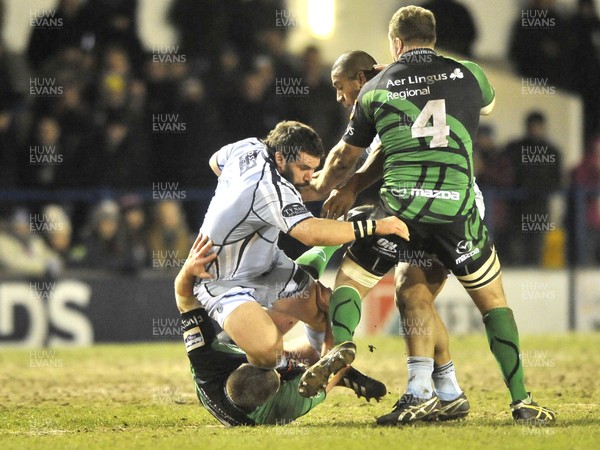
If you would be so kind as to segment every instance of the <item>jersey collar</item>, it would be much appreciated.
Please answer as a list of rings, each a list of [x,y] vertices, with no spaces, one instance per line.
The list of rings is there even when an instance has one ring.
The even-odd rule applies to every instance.
[[[416,49],[410,50],[406,52],[399,58],[397,62],[403,63],[410,62],[411,58],[413,58],[418,55],[428,55],[437,56],[437,54],[433,49],[427,48],[418,48]]]

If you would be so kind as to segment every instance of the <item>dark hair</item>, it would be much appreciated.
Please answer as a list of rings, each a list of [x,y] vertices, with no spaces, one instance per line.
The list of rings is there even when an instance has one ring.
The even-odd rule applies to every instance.
[[[238,406],[245,409],[251,410],[265,403],[272,398],[279,388],[280,383],[277,373],[273,370],[264,369],[248,364],[243,364],[228,376],[226,387],[227,393],[233,402]]]
[[[287,161],[293,161],[298,159],[298,154],[302,151],[312,156],[323,158],[324,152],[322,141],[314,129],[307,125],[297,121],[283,121],[278,123],[274,129],[270,131],[264,142],[267,146],[269,155],[273,158],[276,152],[281,152]]]
[[[546,122],[545,116],[542,112],[538,111],[533,111],[528,114],[526,118],[526,124],[529,128],[532,124],[537,123],[542,123],[542,124]]]
[[[399,38],[408,44],[420,44],[431,45],[435,44],[436,38],[436,25],[435,18],[432,12],[421,7],[411,5],[398,9],[389,22],[389,33],[392,38]]]
[[[333,65],[331,71],[333,73],[339,73],[349,79],[356,79],[358,73],[362,71],[367,79],[368,80],[375,76],[377,73],[372,67],[377,64],[376,60],[369,54],[361,50],[351,50],[353,51],[348,51],[339,56]]]

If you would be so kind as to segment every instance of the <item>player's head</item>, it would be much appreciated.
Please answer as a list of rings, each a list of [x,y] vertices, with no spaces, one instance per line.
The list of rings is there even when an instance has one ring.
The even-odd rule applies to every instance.
[[[366,52],[359,50],[354,50],[346,52],[339,56],[332,67],[331,74],[332,83],[336,90],[336,97],[337,101],[346,107],[350,107],[354,104],[363,85],[378,73],[372,68],[376,63],[375,59]]]
[[[537,139],[541,139],[545,137],[546,133],[546,120],[545,116],[542,112],[538,111],[533,111],[528,114],[526,118],[526,122],[527,134],[532,138]]]
[[[284,121],[277,124],[274,129],[270,131],[264,142],[267,146],[269,154],[276,164],[277,169],[283,177],[299,188],[308,185],[324,154],[322,142],[315,130],[301,122],[293,121]]]
[[[227,394],[236,405],[247,410],[252,410],[258,406],[262,405],[271,399],[279,389],[280,383],[279,376],[275,370],[265,370],[249,364],[244,364],[229,375],[226,385]]]
[[[413,48],[426,47],[433,48],[436,41],[435,18],[432,12],[426,9],[412,5],[398,9],[391,19],[389,23],[388,37],[390,45],[390,52],[395,61],[405,52]]]

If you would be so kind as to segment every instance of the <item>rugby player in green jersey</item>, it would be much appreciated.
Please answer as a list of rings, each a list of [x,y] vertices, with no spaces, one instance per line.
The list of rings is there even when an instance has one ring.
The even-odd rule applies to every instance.
[[[361,301],[386,273],[396,266],[398,255],[396,244],[383,237],[366,237],[355,241],[347,250],[336,275],[335,284],[329,303],[329,312],[335,345],[351,340],[361,317]],[[427,330],[418,330],[427,333],[435,339],[433,387],[442,404],[436,419],[443,420],[453,420],[468,416],[470,405],[459,384],[449,350],[448,332],[434,309],[436,320],[435,336]],[[382,166],[380,142],[378,136],[360,158],[367,161],[358,171],[358,175],[351,181],[357,181],[334,190],[322,209],[321,216],[336,218],[349,214],[347,219],[352,221],[377,218],[386,215],[380,206],[365,205],[348,212],[356,200],[356,189],[368,186],[381,177]],[[342,53],[334,63],[331,72],[332,83],[336,89],[336,97],[338,102],[349,108],[353,106],[363,85],[378,73],[374,68],[377,61],[365,51],[355,50]],[[414,296],[425,296],[432,302],[437,293],[425,290],[420,282],[423,278],[440,280],[440,291],[448,272],[433,256],[415,252],[410,262],[399,263],[403,276],[396,295],[400,298],[410,298]],[[314,247],[295,260],[316,278],[321,276],[330,257],[340,246],[332,247]],[[322,389],[322,381],[307,374],[300,385],[303,395],[312,396]],[[385,386],[373,380],[369,382],[362,382],[376,398],[385,395]],[[304,199],[317,199],[318,195],[314,190],[301,191]]]
[[[447,58],[435,53],[435,18],[430,11],[414,6],[399,8],[390,21],[388,38],[394,62],[365,84],[356,102],[350,122],[342,139],[328,155],[324,168],[312,185],[317,192],[328,192],[350,176],[358,158],[378,133],[382,142],[383,182],[380,194],[385,209],[403,220],[410,228],[411,242],[392,239],[399,249],[399,262],[403,261],[402,256],[422,250],[437,257],[461,282],[482,314],[490,348],[498,363],[512,399],[511,408],[513,418],[519,422],[554,422],[556,413],[533,402],[525,387],[517,327],[502,287],[500,263],[491,239],[476,208],[473,172],[472,139],[477,130],[480,114],[489,114],[494,107],[494,91],[482,70],[475,63]],[[423,334],[410,332],[410,324],[435,329],[436,323],[433,304],[424,297],[398,298],[398,305],[405,323],[409,373],[407,390],[394,407],[393,411],[376,420],[379,425],[392,425],[435,418],[440,408],[440,401],[431,388],[435,340]],[[425,279],[419,281],[423,288],[436,293],[441,286],[439,280]]]
[[[310,399],[299,395],[298,386],[305,368],[300,364],[291,365],[287,370],[266,369],[248,364],[248,356],[234,343],[221,342],[217,334],[219,329],[192,292],[195,280],[213,278],[205,269],[218,255],[212,251],[212,242],[200,233],[174,283],[175,295],[181,318],[183,337],[191,368],[198,398],[204,407],[218,420],[225,425],[231,426],[268,424],[285,425],[305,414],[325,399],[325,391]],[[354,345],[348,342],[352,345],[340,347],[335,355],[330,355],[326,377],[336,372],[327,385],[326,392],[338,384],[349,387],[362,396],[369,397],[368,388],[363,381],[375,382],[352,367],[347,367],[354,358]],[[295,349],[287,352],[308,362],[311,358],[318,359],[318,355],[310,356],[314,351],[306,339],[305,343],[295,343]],[[289,328],[298,321],[285,313],[269,310],[268,314],[279,328]],[[349,386],[345,379],[351,380],[357,387]],[[317,295],[325,297],[330,293],[325,291]]]

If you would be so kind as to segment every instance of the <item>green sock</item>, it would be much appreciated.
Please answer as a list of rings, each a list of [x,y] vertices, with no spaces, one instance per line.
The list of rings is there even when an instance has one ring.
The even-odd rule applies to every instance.
[[[302,267],[315,279],[319,279],[322,275],[330,259],[333,255],[342,245],[337,245],[335,246],[316,246],[310,249],[298,257],[295,262]]]
[[[359,294],[356,289],[348,286],[342,286],[335,289],[330,298],[329,313],[332,323],[332,331],[334,338],[334,346],[342,342],[352,340],[354,332],[360,321],[361,315],[361,299]]]
[[[524,375],[519,345],[519,339],[517,326],[511,309],[507,307],[502,307],[493,309],[486,313],[483,318],[490,348],[497,361],[503,376],[505,382],[510,392],[513,402],[519,400],[525,399],[528,395],[524,383]]]

